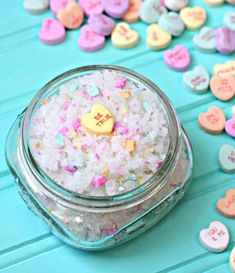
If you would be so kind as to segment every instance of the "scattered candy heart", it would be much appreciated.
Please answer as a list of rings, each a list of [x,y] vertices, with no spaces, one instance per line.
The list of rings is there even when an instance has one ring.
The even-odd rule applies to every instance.
[[[232,273],[234,273],[235,271],[235,247],[234,247],[231,252],[230,254],[229,261],[230,266]]]
[[[160,17],[159,22],[159,24],[163,30],[174,36],[180,36],[184,30],[185,27],[183,22],[181,18],[177,13],[173,12],[169,12],[169,13],[164,14]]]
[[[187,28],[193,30],[200,28],[205,22],[206,20],[206,13],[204,9],[201,7],[197,6],[195,7],[187,7],[183,8],[180,12],[180,15]]]
[[[185,73],[184,74],[183,79],[186,86],[193,92],[200,94],[205,92],[208,90],[209,82],[209,76],[208,72],[204,67],[199,65],[194,68],[193,71],[189,71]]]
[[[214,75],[211,79],[210,83],[210,87],[212,92],[214,95],[214,96],[223,101],[227,101],[233,98],[235,94],[235,77],[232,75],[223,75],[225,76]]]
[[[194,36],[193,39],[194,45],[195,47],[203,52],[207,53],[211,53],[216,51],[216,43],[215,34],[212,28],[207,27],[203,27],[200,32],[200,33]]]
[[[161,1],[159,0],[147,0],[142,3],[142,4],[140,12],[140,17],[142,21],[149,24],[154,23],[158,21],[161,15],[167,12],[166,8],[161,5]]]
[[[215,221],[211,222],[208,229],[202,229],[199,236],[201,244],[210,251],[215,252],[221,252],[225,250],[228,246],[230,238],[228,230],[226,226],[222,223],[218,221]]]
[[[79,3],[83,10],[86,15],[87,16],[89,17],[91,15],[98,14],[102,14],[104,10],[104,8],[101,2],[101,0],[80,0]]]
[[[137,21],[138,21],[140,15],[140,11],[142,3],[142,0],[130,0],[130,2],[128,10],[126,14],[124,15],[123,20],[124,20],[129,23],[133,23]]]
[[[235,33],[230,29],[226,27],[220,27],[215,31],[216,39],[216,49],[221,53],[228,54],[232,53],[235,49]]]
[[[235,171],[235,149],[233,146],[226,144],[222,146],[219,152],[219,162],[221,167],[224,172],[229,173],[234,173]]]
[[[204,0],[209,6],[216,7],[222,5],[224,2],[224,0]]]
[[[229,12],[231,11],[227,12],[226,12],[224,16],[224,22],[225,26],[226,26],[233,31],[235,31],[235,12]]]
[[[114,29],[111,36],[111,40],[113,45],[119,48],[130,48],[136,46],[138,42],[139,38],[139,36],[137,32],[133,30],[131,30],[129,25],[127,23],[121,22],[122,23],[118,23]]]
[[[205,131],[212,134],[219,134],[223,132],[225,124],[225,120],[226,121],[224,112],[219,108],[215,106],[211,106],[206,113],[201,113],[198,117],[198,122],[200,127]]]
[[[133,152],[135,150],[136,144],[135,140],[134,140],[128,139],[130,140],[126,140],[125,145],[125,149],[129,152]]]
[[[89,25],[84,25],[81,29],[81,33],[79,38],[78,41],[78,47],[84,51],[90,52],[95,51],[104,47],[105,43],[105,37],[95,33]]]
[[[216,206],[218,211],[223,215],[227,217],[235,218],[235,189],[231,189],[229,190],[228,190],[225,197],[218,200]]]
[[[128,11],[130,0],[102,0],[102,3],[104,7],[105,12],[109,15],[115,18],[122,18],[126,13]]]
[[[95,134],[98,135],[110,134],[111,133],[113,129],[114,123],[113,117],[109,110],[103,105],[101,104],[96,104],[92,106],[90,113],[84,114],[81,119],[81,123],[84,128],[90,132]]]
[[[235,61],[229,60],[231,61],[228,61],[223,64],[216,64],[213,69],[213,73],[216,75],[220,75],[221,76],[229,74],[231,74],[235,76]]]
[[[232,119],[231,119],[227,121],[226,120],[225,126],[225,130],[227,134],[233,137],[235,137],[235,116],[233,116]]]
[[[226,0],[226,2],[231,3],[229,4],[235,5],[235,0]]]
[[[113,29],[115,26],[115,22],[109,17],[102,14],[94,14],[89,17],[88,22],[91,27],[93,30],[95,32],[100,35],[107,36],[111,34]]]
[[[57,12],[61,9],[65,8],[66,5],[71,2],[75,2],[75,0],[50,0],[50,7],[51,11],[55,14],[57,14]]]
[[[61,42],[65,40],[66,35],[64,26],[58,21],[56,19],[48,18],[49,19],[45,19],[42,23],[42,27],[40,31],[39,32],[39,38],[41,42],[45,44],[50,45],[56,44]]]
[[[173,50],[168,50],[164,52],[164,60],[167,65],[168,66],[174,70],[178,71],[182,71],[186,70],[190,63],[190,56],[188,51],[185,47],[181,45],[176,45]]]
[[[166,7],[171,10],[174,11],[178,11],[188,5],[188,0],[165,0],[164,2]]]
[[[36,14],[41,13],[47,10],[49,5],[49,0],[24,0],[24,7],[28,12]]]
[[[163,30],[161,28],[158,24],[151,24],[147,29],[147,45],[150,49],[154,50],[158,50],[166,48],[170,44],[171,40],[171,35]]]

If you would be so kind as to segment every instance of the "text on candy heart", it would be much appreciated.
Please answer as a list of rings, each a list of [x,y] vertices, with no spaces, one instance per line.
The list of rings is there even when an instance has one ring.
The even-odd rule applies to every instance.
[[[210,228],[208,232],[208,234],[213,241],[217,241],[219,239],[218,237],[222,237],[226,235],[226,232],[222,229],[218,229],[218,228],[214,226],[215,227]],[[217,237],[215,237],[216,234]]]
[[[108,113],[106,114],[105,115],[99,112],[93,117],[93,118],[98,121],[96,124],[96,126],[101,127],[110,119],[113,117],[109,114]]]

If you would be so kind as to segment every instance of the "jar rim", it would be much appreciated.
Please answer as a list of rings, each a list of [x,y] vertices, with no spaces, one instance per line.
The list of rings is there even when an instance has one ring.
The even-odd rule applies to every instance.
[[[43,187],[64,199],[68,200],[72,200],[76,203],[79,201],[88,202],[92,202],[99,207],[102,203],[106,205],[108,201],[111,204],[120,204],[124,201],[137,199],[144,194],[148,193],[154,188],[159,187],[159,190],[163,185],[163,181],[167,174],[174,166],[180,146],[180,139],[181,133],[180,124],[176,113],[171,103],[168,98],[160,89],[157,85],[143,75],[131,70],[120,66],[104,65],[91,65],[87,66],[83,66],[69,70],[59,75],[51,80],[40,89],[33,98],[29,104],[24,114],[20,134],[24,157],[30,171],[37,179]],[[49,92],[50,88],[56,87],[55,85],[73,75],[79,76],[79,73],[85,72],[100,71],[102,70],[108,70],[120,72],[134,78],[150,89],[150,90],[155,92],[166,114],[168,121],[168,125],[170,140],[170,142],[167,155],[161,167],[147,180],[139,186],[129,191],[117,195],[107,196],[94,196],[81,194],[65,188],[54,181],[38,166],[32,154],[28,140],[31,119],[35,110],[36,110],[39,102],[45,93]]]

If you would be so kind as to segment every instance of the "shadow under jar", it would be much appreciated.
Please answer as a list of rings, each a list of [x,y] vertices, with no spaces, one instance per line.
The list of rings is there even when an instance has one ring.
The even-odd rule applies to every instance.
[[[129,240],[144,232],[166,215],[182,198],[188,188],[192,177],[193,165],[192,149],[188,138],[180,124],[177,115],[168,99],[153,82],[139,74],[128,69],[116,66],[95,65],[80,67],[66,72],[55,78],[43,87],[34,97],[24,112],[19,115],[9,132],[6,143],[6,157],[8,165],[19,187],[19,191],[22,197],[32,211],[43,220],[54,234],[70,245],[87,250],[100,250],[116,246]],[[93,149],[84,146],[74,147],[73,156],[79,153],[86,156],[87,163],[79,167],[75,165],[69,168],[62,161],[56,165],[55,171],[47,169],[37,157],[35,145],[41,146],[32,140],[33,133],[40,125],[36,122],[39,111],[44,112],[42,106],[52,102],[56,104],[62,94],[67,97],[66,112],[72,97],[78,100],[86,98],[87,103],[79,108],[79,119],[82,112],[86,112],[96,103],[104,103],[109,109],[113,116],[114,122],[114,129],[110,136],[97,136],[88,131],[80,124],[77,132],[69,132],[70,128],[61,135],[71,134],[54,152],[47,150],[49,146],[39,153],[49,153],[53,163],[58,153],[64,156],[63,160],[69,160],[69,153],[65,153],[62,148],[72,141],[75,136],[79,139],[79,134],[97,140],[95,144],[102,143],[103,139],[109,142],[111,153],[110,158],[97,157],[97,165],[92,157]],[[124,97],[123,102],[129,107],[132,99],[137,99],[137,103],[145,105],[134,113],[130,111],[124,121],[138,117],[138,112],[145,111],[139,119],[146,119],[146,125],[142,121],[136,123],[143,127],[136,134],[128,135],[127,131],[123,132],[121,125],[117,126],[116,118],[123,119],[122,113],[115,112],[107,98],[113,95],[114,106],[116,100],[121,106],[123,93],[128,91],[131,98]],[[115,153],[112,147],[121,149],[118,143],[114,145],[112,143],[117,137],[122,140],[128,138],[136,139],[137,147],[124,158],[119,158],[106,169],[106,183],[93,188],[90,177],[94,176],[103,161],[114,162]],[[144,154],[143,146],[138,147],[138,141],[147,135],[157,131],[157,125],[163,121],[157,120],[151,120],[152,128],[144,128],[157,110],[164,119],[167,141],[159,139],[159,135],[143,141],[151,141],[145,149],[147,154],[149,146],[153,147],[149,155],[149,161],[139,156]],[[98,95],[93,96],[89,95],[89,89],[98,88]],[[122,162],[122,169],[118,168],[118,176],[112,169]],[[153,99],[146,106],[146,101],[139,102],[149,96]],[[136,169],[131,164],[132,159],[140,165]],[[41,124],[41,131],[48,130],[47,124]],[[52,114],[51,123],[59,123]],[[93,167],[94,171],[85,169],[89,164]],[[158,154],[158,144],[161,149],[165,154]],[[153,162],[156,158],[161,159],[153,167]],[[104,156],[107,156],[108,151],[104,150]],[[154,99],[158,109],[154,108]],[[44,135],[44,141],[50,142]],[[76,111],[77,105],[72,103]],[[52,139],[56,137],[52,131]],[[45,119],[51,116],[47,113]],[[80,190],[79,185],[85,189]],[[108,91],[103,90],[108,86]],[[114,92],[107,95],[106,92]],[[93,81],[96,77],[95,86]],[[64,173],[66,168],[68,174]]]

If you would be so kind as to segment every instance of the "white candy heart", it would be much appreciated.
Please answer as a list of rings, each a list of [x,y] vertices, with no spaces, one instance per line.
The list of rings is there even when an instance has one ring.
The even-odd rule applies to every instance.
[[[187,88],[189,88],[190,91],[195,92],[199,94],[206,92],[208,90],[209,82],[209,75],[207,70],[202,66],[198,65],[191,71],[186,72],[183,76],[183,80]]]
[[[159,0],[147,0],[142,3],[142,4],[140,12],[140,16],[141,20],[149,24],[152,23],[154,23],[158,21],[161,15],[167,12],[166,8],[161,5],[161,1]]]
[[[235,31],[235,12],[226,12],[224,16],[224,24],[229,28],[234,31]]]
[[[215,222],[211,222],[208,229],[205,229],[201,230],[199,238],[202,245],[209,250],[213,252],[220,252],[224,251],[227,247],[229,243],[229,238],[230,238],[228,230],[226,226],[220,222],[218,221],[213,221]]]
[[[164,14],[162,15],[159,20],[159,24],[163,30],[174,36],[180,36],[183,31],[185,27],[185,26],[181,18],[177,13],[173,12],[168,12],[170,13]]]
[[[165,6],[169,9],[173,11],[178,11],[184,7],[187,6],[188,2],[188,0],[165,0]]]
[[[49,0],[25,0],[24,3],[24,8],[29,12],[37,14],[37,13],[41,13],[47,10],[49,5]]]
[[[231,252],[230,254],[229,261],[230,266],[232,273],[234,273],[235,271],[235,247],[234,247]]]
[[[216,39],[215,34],[213,29],[208,27],[203,27],[200,32],[200,33],[194,36],[193,38],[194,46],[199,50],[206,53],[211,53],[216,51]]]

